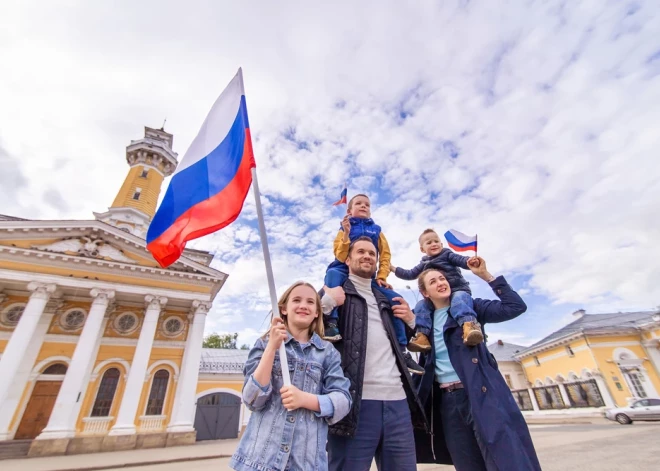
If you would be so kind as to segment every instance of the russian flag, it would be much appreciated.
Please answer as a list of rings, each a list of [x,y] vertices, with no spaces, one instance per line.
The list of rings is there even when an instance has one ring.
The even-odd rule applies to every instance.
[[[256,167],[253,152],[241,68],[213,105],[198,134],[190,146],[172,177],[163,200],[154,217],[147,232],[147,248],[162,267],[167,267],[176,261],[182,253],[187,241],[198,238],[223,228],[235,220],[241,211],[252,181],[252,168]]]
[[[334,203],[333,202],[333,206],[336,206],[342,204],[347,204],[347,185],[345,184],[340,196],[340,199]]]
[[[456,251],[460,252],[472,250],[477,252],[477,235],[473,236],[469,236],[455,230],[448,230],[444,235],[450,248]]]

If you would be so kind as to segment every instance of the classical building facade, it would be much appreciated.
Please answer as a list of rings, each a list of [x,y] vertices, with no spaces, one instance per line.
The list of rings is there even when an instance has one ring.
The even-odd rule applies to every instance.
[[[195,425],[205,424],[204,435],[214,438],[223,432],[217,422],[227,422],[232,415],[232,434],[237,434],[246,415],[240,405],[241,371],[247,352],[224,354],[201,352],[206,315],[228,275],[210,267],[212,254],[187,248],[178,262],[163,270],[146,249],[145,234],[156,207],[163,179],[172,174],[177,164],[177,155],[172,149],[172,135],[162,130],[146,128],[144,138],[132,142],[125,151],[130,170],[111,207],[91,220],[30,220],[0,215],[0,441],[24,441],[31,456],[162,446],[192,442],[196,439]]]
[[[536,401],[533,408],[543,410],[588,407],[604,407],[625,406],[632,400],[649,397],[658,398],[660,390],[660,312],[640,312],[601,314],[586,314],[584,310],[574,312],[575,320],[531,346],[513,355],[521,363]]]

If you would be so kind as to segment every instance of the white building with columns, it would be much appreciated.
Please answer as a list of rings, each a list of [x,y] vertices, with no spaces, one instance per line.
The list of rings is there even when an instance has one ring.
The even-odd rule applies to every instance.
[[[145,232],[155,211],[162,180],[176,169],[177,155],[172,151],[173,136],[160,129],[145,128],[145,138],[130,143],[125,154],[130,170],[112,206],[105,213],[95,213],[94,220],[30,220],[0,215],[0,452],[7,443],[22,447],[29,456],[40,456],[175,445],[196,441],[195,421],[206,424],[205,434],[217,439],[223,421],[238,421],[234,437],[245,415],[240,407],[241,365],[245,354],[234,352],[235,358],[208,362],[200,377],[200,363],[206,315],[228,275],[210,267],[212,254],[187,248],[178,262],[163,270],[146,249]]]

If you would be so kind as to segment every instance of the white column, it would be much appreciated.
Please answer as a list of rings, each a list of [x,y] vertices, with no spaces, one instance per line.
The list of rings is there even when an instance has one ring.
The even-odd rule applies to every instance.
[[[147,306],[144,319],[130,369],[125,389],[120,406],[116,423],[110,431],[108,435],[124,435],[136,433],[135,420],[138,406],[144,384],[148,364],[161,310],[167,302],[167,298],[147,295],[145,299]]]
[[[49,306],[50,314],[44,314],[51,296],[56,290],[56,285],[33,282],[28,284],[28,288],[32,293],[21,317],[4,351],[0,364],[0,428],[0,440],[11,439],[9,427],[28,380],[30,373],[40,349],[53,316],[52,311],[53,306]]]
[[[570,408],[572,407],[570,399],[567,391],[565,386],[563,382],[557,382],[561,396],[564,402],[566,408]]]
[[[595,380],[601,396],[607,408],[615,408],[616,405],[604,380],[602,374],[593,374],[593,379]]]
[[[539,412],[540,410],[533,388],[527,388],[527,389],[529,393],[533,409],[535,412]]]
[[[210,302],[193,301],[194,314],[190,323],[178,382],[175,394],[172,417],[167,428],[167,432],[189,432],[194,431],[195,400],[201,354],[206,316],[211,306]]]
[[[75,433],[76,422],[80,406],[77,402],[82,401],[88,384],[85,380],[88,375],[90,364],[95,361],[94,352],[96,348],[99,336],[102,335],[102,328],[106,311],[115,294],[113,290],[92,289],[90,293],[94,300],[75,349],[74,353],[57,398],[47,426],[36,439],[52,439],[73,437]]]

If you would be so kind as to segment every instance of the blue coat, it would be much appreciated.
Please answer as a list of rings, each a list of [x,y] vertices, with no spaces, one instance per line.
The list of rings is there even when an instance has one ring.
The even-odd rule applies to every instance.
[[[541,469],[526,422],[498,368],[497,362],[484,343],[474,347],[464,346],[462,339],[462,330],[452,317],[448,316],[443,332],[451,363],[464,386],[468,396],[475,425],[497,467],[498,471],[524,471]],[[489,284],[500,300],[474,299],[474,310],[481,325],[507,321],[524,313],[527,307],[523,301],[501,275]],[[451,458],[445,444],[443,433],[442,429],[433,431],[433,435],[418,430],[415,437],[418,463],[438,463],[451,464]],[[431,394],[434,380],[435,352],[433,336],[429,337],[433,347],[429,354],[422,355],[419,362],[426,372],[417,381],[419,399],[424,405],[429,421],[433,423],[432,415],[441,413],[431,408],[432,399]]]

